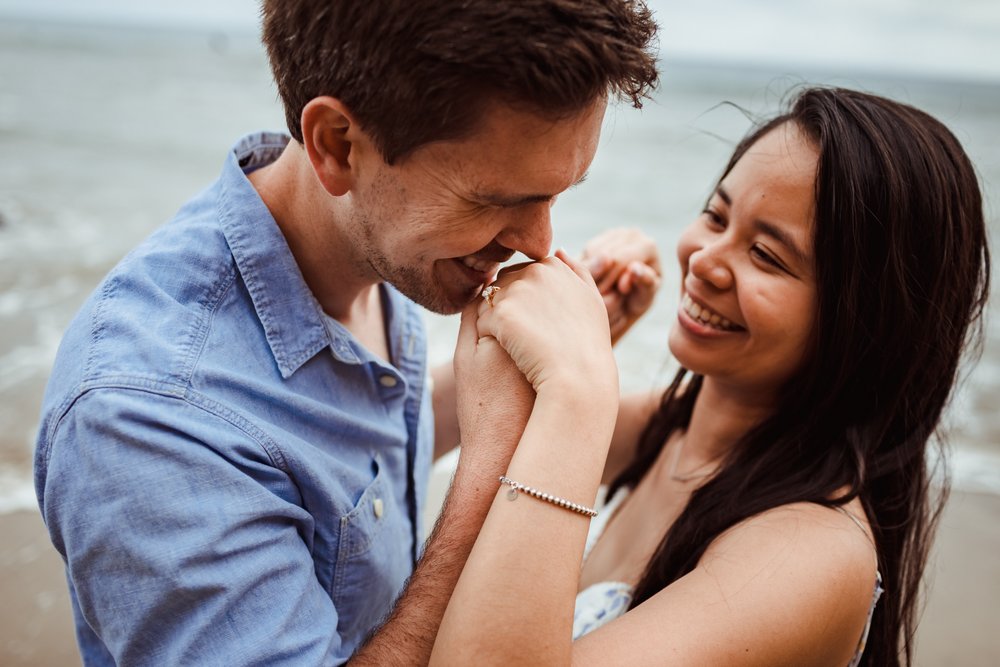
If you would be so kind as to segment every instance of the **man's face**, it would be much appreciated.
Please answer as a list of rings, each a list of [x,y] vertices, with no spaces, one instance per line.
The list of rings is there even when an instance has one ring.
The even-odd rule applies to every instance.
[[[435,142],[421,147],[395,165],[389,167],[375,154],[368,154],[355,165],[359,177],[350,194],[352,214],[347,227],[361,260],[382,280],[387,281],[416,302],[438,313],[456,313],[477,296],[482,286],[516,250],[535,260],[548,255],[552,236],[549,210],[558,194],[582,180],[595,154],[606,104],[602,98],[577,116],[553,122],[500,104],[489,110],[474,133],[461,140]]]

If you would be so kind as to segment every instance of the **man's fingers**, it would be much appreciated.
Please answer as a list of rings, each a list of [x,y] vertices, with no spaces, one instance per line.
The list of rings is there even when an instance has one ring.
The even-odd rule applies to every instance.
[[[457,347],[460,349],[467,348],[471,349],[479,338],[477,323],[479,302],[478,304],[478,298],[468,304],[462,311],[461,316]]]

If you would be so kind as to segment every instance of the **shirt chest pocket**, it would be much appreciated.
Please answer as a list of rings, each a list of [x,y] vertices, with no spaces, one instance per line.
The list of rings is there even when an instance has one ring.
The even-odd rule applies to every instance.
[[[338,632],[346,644],[358,643],[386,616],[412,570],[410,522],[405,510],[397,504],[394,494],[376,456],[375,464],[378,469],[374,479],[364,491],[352,510],[341,518],[339,543],[336,553],[331,595],[338,614]]]

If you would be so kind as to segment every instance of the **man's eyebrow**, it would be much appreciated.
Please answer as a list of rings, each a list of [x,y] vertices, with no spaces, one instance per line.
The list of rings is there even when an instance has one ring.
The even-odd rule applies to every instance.
[[[546,202],[550,201],[556,197],[558,193],[552,194],[507,195],[503,194],[487,192],[474,192],[471,196],[472,200],[478,203],[505,208],[515,207],[529,204]],[[588,172],[575,182],[568,189],[574,188],[585,181],[589,173]]]
[[[529,204],[549,201],[555,196],[550,194],[506,195],[495,193],[476,192],[471,195],[470,199],[476,203],[505,208],[509,208]]]
[[[779,226],[766,220],[756,219],[753,223],[754,228],[759,232],[774,239],[789,250],[800,264],[807,267],[811,265],[811,261],[804,250],[799,247],[792,236]],[[727,206],[731,206],[732,202],[732,198],[723,186],[719,185],[716,190],[716,194],[725,202]]]

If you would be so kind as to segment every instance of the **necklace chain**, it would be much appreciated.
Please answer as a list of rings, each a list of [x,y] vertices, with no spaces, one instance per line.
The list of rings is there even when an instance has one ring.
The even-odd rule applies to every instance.
[[[678,474],[677,469],[686,441],[686,435],[682,435],[678,444],[669,470],[668,475],[671,480],[684,483],[705,478],[714,472],[714,468],[710,468],[704,472],[697,472],[703,469],[719,460],[722,456],[718,456],[704,463],[688,473]]]

